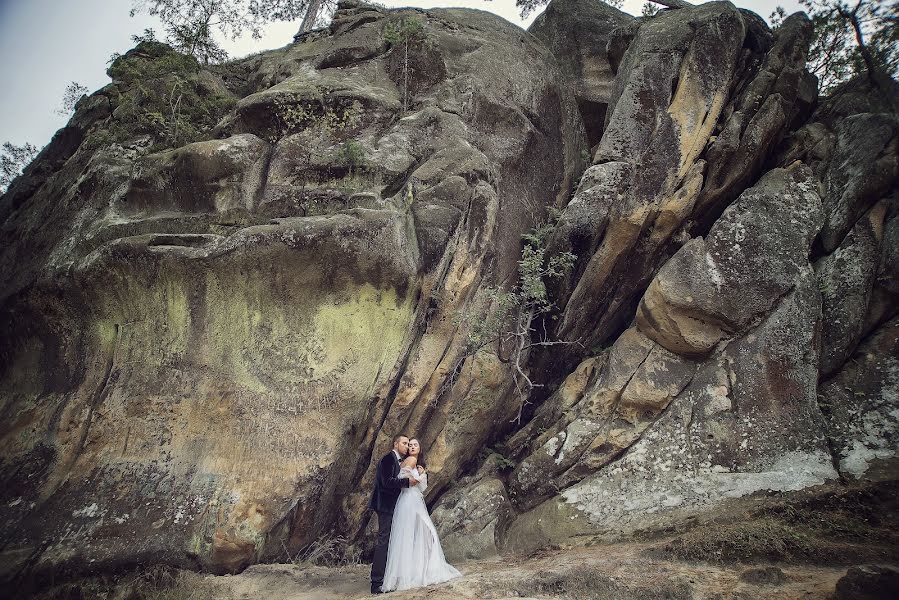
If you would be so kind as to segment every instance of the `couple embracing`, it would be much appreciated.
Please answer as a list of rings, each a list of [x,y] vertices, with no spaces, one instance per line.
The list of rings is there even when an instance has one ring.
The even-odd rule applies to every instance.
[[[371,592],[374,594],[435,584],[460,576],[460,572],[447,563],[435,528],[427,510],[423,495],[427,487],[427,475],[419,441],[398,434],[393,440],[393,448],[378,463],[373,494],[369,505],[378,515],[378,534],[371,574]]]

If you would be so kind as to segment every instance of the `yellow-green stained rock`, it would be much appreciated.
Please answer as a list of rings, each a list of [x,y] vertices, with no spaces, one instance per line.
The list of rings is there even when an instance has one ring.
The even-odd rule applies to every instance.
[[[361,539],[374,467],[396,431],[413,431],[427,448],[435,497],[476,460],[481,446],[516,414],[518,404],[507,366],[490,348],[475,360],[466,359],[466,332],[453,321],[458,311],[481,304],[487,288],[515,279],[523,236],[552,205],[564,202],[584,147],[583,127],[550,53],[537,41],[494,15],[473,10],[397,11],[421,23],[424,41],[402,56],[384,40],[383,30],[392,13],[340,5],[333,31],[197,75],[212,89],[233,95],[234,109],[185,143],[126,119],[168,119],[116,104],[141,97],[122,70],[138,60],[144,70],[164,69],[178,56],[161,44],[145,44],[116,64],[115,82],[92,97],[48,150],[32,192],[15,191],[0,203],[3,230],[15,243],[0,250],[0,408],[7,417],[0,426],[0,480],[8,483],[0,496],[1,561],[10,573],[27,562],[30,574],[159,562],[230,572],[301,550],[326,534]]]

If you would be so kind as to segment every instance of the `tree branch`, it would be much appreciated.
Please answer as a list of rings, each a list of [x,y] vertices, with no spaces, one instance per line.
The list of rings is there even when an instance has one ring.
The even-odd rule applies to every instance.
[[[866,66],[872,82],[877,83],[876,78],[877,66],[870,51],[864,42],[862,29],[858,17],[858,12],[861,7],[863,0],[859,0],[855,8],[849,11],[842,5],[838,5],[837,9],[840,15],[850,23],[854,30],[858,47]]]

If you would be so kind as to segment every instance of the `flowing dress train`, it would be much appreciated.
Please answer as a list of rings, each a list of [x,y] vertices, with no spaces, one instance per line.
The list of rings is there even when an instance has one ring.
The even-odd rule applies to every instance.
[[[429,515],[423,496],[424,492],[427,488],[427,473],[421,474],[415,473],[415,478],[419,480],[419,484],[402,490],[396,504],[390,535],[387,560],[382,591],[402,590],[439,583],[461,576],[460,572],[446,562],[436,529]],[[412,469],[402,468],[399,478],[408,478],[412,473]]]

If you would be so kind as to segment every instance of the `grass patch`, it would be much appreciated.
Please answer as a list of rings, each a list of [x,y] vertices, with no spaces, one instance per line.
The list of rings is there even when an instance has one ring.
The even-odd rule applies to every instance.
[[[215,585],[205,581],[202,575],[194,572],[158,565],[139,571],[130,572],[125,574],[89,577],[49,588],[37,595],[32,596],[32,600],[106,600],[110,598],[126,598],[130,600],[214,600],[222,595]]]
[[[775,561],[826,564],[849,564],[864,561],[899,561],[899,533],[896,525],[899,514],[899,484],[890,483],[862,484],[834,490],[802,492],[764,502],[735,519],[733,515],[710,523],[699,524],[691,530],[652,549],[651,553],[660,553],[681,559],[714,562],[742,562]]]
[[[324,566],[328,567],[351,566],[361,564],[362,560],[359,551],[349,545],[347,538],[336,535],[327,535],[317,539],[300,551],[292,555],[282,543],[287,560],[292,564],[300,567],[313,566]]]

